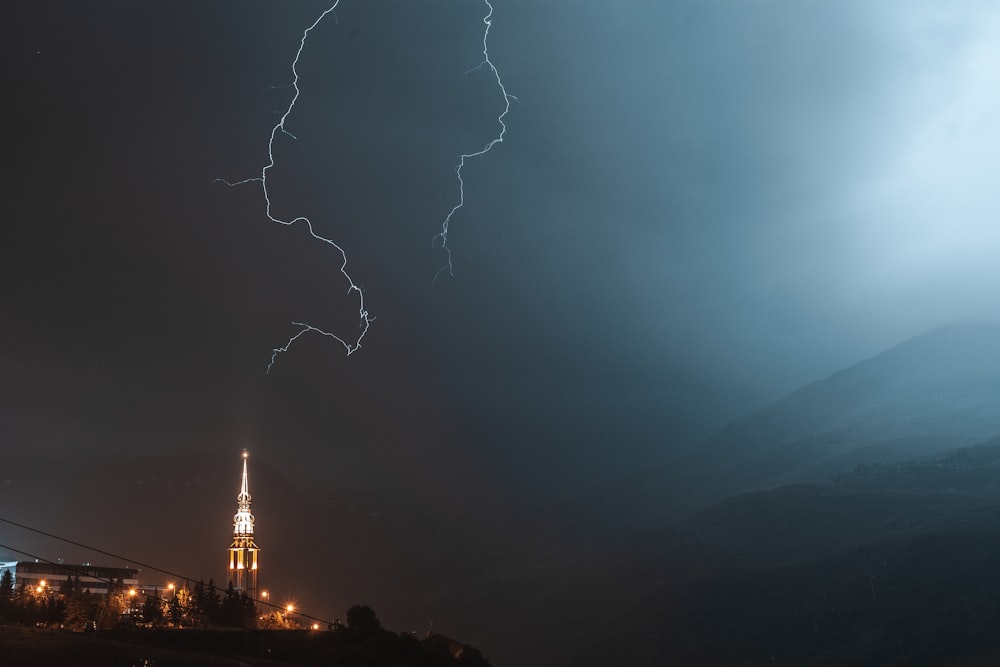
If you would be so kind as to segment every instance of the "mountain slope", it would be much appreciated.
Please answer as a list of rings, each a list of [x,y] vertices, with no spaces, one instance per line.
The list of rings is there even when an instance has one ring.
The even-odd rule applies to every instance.
[[[603,602],[601,624],[592,628],[576,654],[562,664],[809,665],[994,665],[1000,657],[1000,640],[992,629],[1000,620],[1000,580],[995,571],[1000,552],[1000,438],[926,460],[862,467],[826,485],[796,485],[737,496],[641,537],[613,557],[578,572],[576,584]]]
[[[624,515],[636,527],[648,527],[735,494],[793,483],[820,482],[860,464],[906,460],[968,446],[1000,432],[1000,325],[984,324],[950,327],[919,336],[792,393],[763,410],[734,421],[684,457],[605,490],[584,502],[592,511],[619,522]]]

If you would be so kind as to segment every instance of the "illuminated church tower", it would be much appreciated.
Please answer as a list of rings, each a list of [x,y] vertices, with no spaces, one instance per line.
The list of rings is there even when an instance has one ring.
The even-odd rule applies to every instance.
[[[233,541],[229,549],[229,581],[237,592],[243,592],[252,599],[256,599],[258,572],[258,548],[254,541],[254,518],[250,511],[251,499],[248,489],[247,464],[248,451],[243,450],[243,465],[241,489],[237,499],[237,512],[234,517]]]

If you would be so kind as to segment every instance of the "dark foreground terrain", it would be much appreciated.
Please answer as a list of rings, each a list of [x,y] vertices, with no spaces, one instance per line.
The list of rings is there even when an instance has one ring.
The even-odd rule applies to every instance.
[[[590,628],[585,647],[576,653],[574,664],[831,666],[838,665],[1000,665],[1000,438],[979,445],[918,461],[861,466],[824,484],[800,484],[738,496],[642,537],[616,557],[578,574],[580,583],[590,581],[621,596],[620,606],[611,594],[604,597],[608,613]]]
[[[135,665],[145,667],[149,665],[163,666],[232,667],[243,664],[287,664],[276,661],[267,663],[253,663],[180,647],[174,649],[146,644],[141,641],[145,637],[127,636],[116,633],[87,634],[65,631],[0,625],[0,663],[19,667],[106,666],[111,667]]]
[[[477,666],[488,667],[489,663],[474,649],[458,659],[449,654],[447,644],[440,642],[420,642],[413,636],[380,630],[363,636],[344,630],[338,631],[154,630],[105,631],[90,633],[0,625],[0,665],[18,667],[294,667],[318,665],[334,667],[351,665],[433,667]]]

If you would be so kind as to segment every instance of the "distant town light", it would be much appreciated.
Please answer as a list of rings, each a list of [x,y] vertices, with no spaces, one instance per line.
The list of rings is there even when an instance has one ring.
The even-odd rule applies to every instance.
[[[290,604],[289,603],[286,607],[286,611],[291,614],[294,610],[294,605]]]
[[[319,626],[320,627],[318,623],[313,623],[311,627],[312,627],[312,630],[319,630]]]

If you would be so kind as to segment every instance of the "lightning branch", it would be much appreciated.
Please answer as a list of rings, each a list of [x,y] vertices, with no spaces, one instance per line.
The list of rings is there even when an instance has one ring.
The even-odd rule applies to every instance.
[[[483,0],[488,10],[483,19],[484,27],[482,47],[483,60],[476,66],[465,72],[468,74],[486,67],[494,78],[504,100],[504,108],[497,118],[499,129],[497,135],[476,152],[460,154],[455,172],[459,187],[458,201],[443,220],[440,232],[434,236],[433,244],[439,243],[446,256],[446,263],[435,274],[435,282],[442,273],[447,272],[450,277],[454,276],[452,252],[448,244],[451,220],[464,205],[465,201],[463,170],[468,160],[482,156],[491,151],[495,145],[503,142],[507,129],[503,119],[509,114],[511,100],[517,101],[516,97],[508,93],[502,81],[499,71],[490,58],[488,46],[488,40],[494,8],[489,0]]]
[[[375,318],[367,311],[363,291],[347,272],[347,255],[344,249],[332,239],[317,233],[311,220],[303,215],[287,219],[274,216],[268,182],[269,173],[276,165],[274,143],[280,134],[297,141],[297,137],[285,126],[300,96],[298,65],[308,39],[313,30],[330,14],[337,21],[336,12],[340,0],[336,0],[330,7],[320,14],[312,24],[304,30],[291,67],[293,77],[289,87],[294,91],[291,100],[270,133],[268,143],[268,162],[263,166],[260,176],[234,181],[215,179],[230,187],[259,183],[265,202],[265,215],[271,222],[285,226],[304,225],[312,238],[331,247],[340,260],[340,271],[347,283],[347,294],[356,296],[358,307],[358,331],[356,336],[339,335],[307,323],[293,322],[297,330],[284,345],[274,348],[266,370],[268,375],[280,355],[288,351],[295,342],[307,333],[315,333],[335,340],[343,347],[348,356],[357,351]],[[497,135],[478,151],[460,155],[455,171],[459,186],[459,200],[442,222],[441,230],[433,239],[446,253],[446,263],[435,275],[435,282],[443,271],[453,276],[452,252],[448,244],[450,223],[465,202],[463,170],[466,161],[486,154],[497,144],[503,142],[506,131],[504,120],[510,109],[510,103],[517,98],[507,92],[498,70],[490,58],[488,47],[489,32],[492,25],[493,6],[489,0],[484,0],[487,12],[483,19],[484,24],[482,62],[467,73],[487,68],[495,79],[504,101],[504,108],[497,118],[499,129]]]

